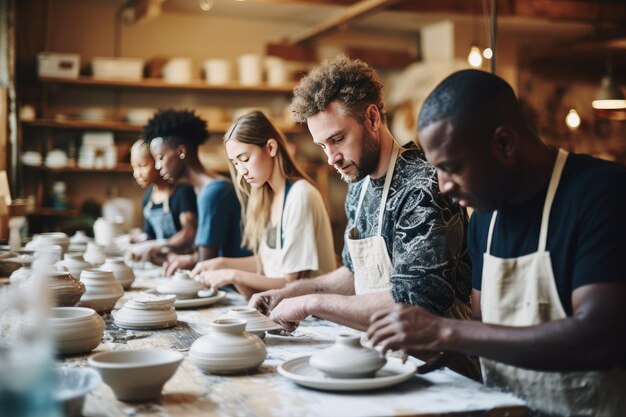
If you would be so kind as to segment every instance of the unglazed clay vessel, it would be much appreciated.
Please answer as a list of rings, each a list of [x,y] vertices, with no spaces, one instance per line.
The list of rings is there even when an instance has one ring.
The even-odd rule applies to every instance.
[[[26,244],[26,249],[36,249],[48,247],[52,245],[59,245],[62,249],[63,253],[67,251],[69,246],[69,237],[65,233],[57,232],[47,233],[35,234],[32,240]]]
[[[230,319],[219,319],[211,322],[211,328],[208,334],[196,340],[191,346],[189,352],[189,358],[195,366],[206,372],[217,374],[228,374],[254,370],[262,364],[266,356],[266,349],[262,340],[258,337],[245,331],[246,322],[242,320]]]
[[[99,313],[107,313],[111,311],[118,299],[122,297],[124,293],[122,286],[115,278],[112,272],[96,268],[94,269],[86,269],[82,271],[80,279],[86,286],[86,292],[82,297],[79,306],[92,308]]]
[[[373,378],[378,370],[382,368],[386,363],[386,359],[381,356],[378,351],[364,347],[360,344],[360,337],[356,335],[341,334],[336,337],[336,343],[330,347],[322,350],[312,355],[309,360],[309,364],[332,378],[346,379],[365,378]]]
[[[115,315],[115,323],[119,328],[134,329],[160,329],[169,328],[175,326],[177,322],[177,315],[173,306],[176,299],[175,295],[169,295],[157,296],[143,293],[139,295],[136,300],[129,300]]]
[[[235,307],[221,318],[230,318],[244,320],[247,322],[245,330],[250,333],[256,335],[262,339],[264,339],[266,331],[277,330],[284,328],[264,315],[254,308],[250,307]]]
[[[63,260],[57,263],[58,266],[67,270],[74,279],[79,280],[81,272],[85,269],[94,268],[91,264],[85,261],[82,254],[76,253],[66,253]]]
[[[85,353],[94,349],[100,344],[103,333],[105,329],[105,322],[93,309],[78,307],[60,307],[52,309],[51,316],[48,321],[58,353],[63,355]]]
[[[99,353],[92,356],[88,359],[88,364],[99,372],[105,383],[111,387],[117,399],[121,401],[147,401],[156,400],[160,397],[163,386],[174,374],[184,357],[181,353],[173,351],[146,349],[138,350],[123,350]]]
[[[84,260],[89,263],[96,267],[100,266],[105,262],[106,258],[106,252],[104,247],[93,242],[88,242],[86,248],[86,250],[83,256]]]
[[[112,258],[107,258],[104,264],[99,268],[109,270],[113,273],[115,277],[122,285],[125,290],[130,288],[131,284],[134,282],[135,278],[134,272],[130,267],[126,265],[122,257],[116,257]]]
[[[68,307],[76,305],[86,291],[85,285],[81,281],[74,279],[67,271],[51,271],[49,274],[49,287],[57,306],[62,307]]]
[[[157,291],[162,294],[175,294],[180,299],[188,299],[197,297],[198,291],[206,289],[205,285],[192,279],[189,274],[189,271],[182,270],[178,270],[172,279],[158,286]]]

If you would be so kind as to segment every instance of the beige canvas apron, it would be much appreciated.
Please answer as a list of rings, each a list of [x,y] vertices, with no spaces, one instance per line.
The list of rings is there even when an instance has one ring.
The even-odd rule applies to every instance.
[[[566,318],[566,314],[560,301],[552,269],[550,254],[546,249],[548,226],[551,207],[567,156],[567,151],[559,150],[544,204],[539,238],[538,251],[518,258],[501,259],[490,255],[492,238],[497,212],[492,213],[483,265],[481,299],[482,319],[485,323],[513,326],[529,326]],[[526,399],[530,407],[543,413],[570,416],[617,416],[626,412],[626,373],[621,370],[606,372],[539,372],[502,364],[491,360],[481,359],[485,384],[508,389]]]
[[[357,228],[358,220],[364,198],[370,183],[369,174],[363,183],[355,215],[354,226],[349,232],[347,239],[348,250],[353,264],[355,292],[358,295],[391,290],[391,284],[390,280],[393,270],[393,266],[388,253],[386,244],[382,234],[382,226],[388,193],[395,168],[395,164],[400,149],[398,145],[394,142],[386,175],[379,210],[378,221],[376,235],[367,238],[359,239],[359,232]]]

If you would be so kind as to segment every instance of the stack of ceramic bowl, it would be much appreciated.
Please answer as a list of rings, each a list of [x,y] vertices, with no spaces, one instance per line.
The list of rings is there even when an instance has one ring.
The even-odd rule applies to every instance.
[[[155,295],[146,293],[142,293],[134,299],[127,302],[115,315],[115,323],[119,328],[134,329],[160,329],[169,328],[175,326],[177,322],[177,315],[173,306],[176,299],[176,295]]]
[[[57,351],[61,354],[76,354],[89,352],[94,349],[100,344],[105,327],[105,321],[93,310],[88,308],[74,307],[59,307],[52,309],[52,315],[48,322],[54,339]]]
[[[104,264],[99,268],[113,272],[114,276],[121,284],[124,289],[129,289],[131,285],[135,280],[135,276],[133,271],[130,267],[126,265],[122,257],[116,257],[112,258],[107,258]]]
[[[105,262],[106,258],[106,251],[104,247],[100,245],[93,242],[88,242],[83,257],[85,261],[97,267],[101,265]]]
[[[81,272],[80,280],[86,285],[86,291],[80,301],[79,306],[92,308],[100,313],[107,313],[111,311],[118,299],[122,297],[124,293],[122,286],[115,278],[112,272],[96,268],[94,269],[86,269]]]
[[[251,333],[263,339],[264,339],[266,331],[279,330],[283,328],[283,327],[276,323],[266,316],[261,313],[257,310],[251,307],[237,307],[231,309],[228,313],[220,318],[225,318],[244,320],[246,321],[246,332]]]
[[[174,294],[180,299],[187,299],[196,298],[200,290],[206,289],[206,287],[203,283],[195,281],[190,277],[189,271],[183,270],[178,270],[172,279],[157,286],[157,292],[164,294]]]
[[[208,334],[196,340],[191,346],[189,352],[189,358],[195,366],[206,372],[218,374],[225,374],[252,371],[259,367],[265,359],[267,353],[263,341],[258,337],[245,331],[246,324],[245,320],[229,319],[219,319],[211,322],[211,328]]]
[[[74,279],[80,279],[80,275],[83,270],[92,268],[93,266],[89,263],[85,261],[82,254],[78,253],[65,253],[63,261],[57,262],[56,266],[67,270]]]
[[[336,343],[330,347],[322,350],[312,355],[309,360],[310,366],[321,371],[332,378],[346,379],[369,378],[374,378],[376,372],[386,364],[387,360],[381,356],[378,351],[362,346],[359,335],[341,334],[336,337]]]

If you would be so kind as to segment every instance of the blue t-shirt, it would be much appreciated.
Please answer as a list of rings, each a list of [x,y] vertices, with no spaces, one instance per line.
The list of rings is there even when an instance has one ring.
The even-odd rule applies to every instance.
[[[626,217],[623,212],[626,205],[626,167],[584,155],[570,154],[566,162],[550,213],[546,250],[549,251],[556,285],[563,308],[568,315],[572,314],[571,294],[577,287],[597,283],[626,283],[626,274],[623,267],[626,254]],[[513,258],[537,252],[542,211],[548,187],[547,182],[538,193],[526,202],[515,205],[507,205],[499,210],[492,239],[491,255],[502,258]],[[492,213],[473,213],[470,222],[468,242],[473,267],[472,278],[473,288],[481,290],[483,260]]]
[[[240,217],[240,207],[232,182],[222,179],[209,182],[197,195],[198,219],[198,228],[195,241],[195,245],[209,247],[214,245],[217,249],[217,256],[232,257],[250,256],[250,252],[240,246],[242,237]]]
[[[180,214],[186,212],[197,213],[197,206],[196,195],[192,185],[186,184],[177,184],[173,190],[168,200],[170,212],[172,213],[174,225],[177,231],[181,230],[182,226],[180,222]],[[144,232],[148,235],[150,239],[155,239],[156,235],[153,227],[150,223],[147,218],[144,218]],[[144,193],[142,199],[142,209],[147,205],[153,192],[153,187],[149,187]],[[161,203],[153,205],[153,208],[160,208],[164,204]],[[166,236],[167,239],[172,236]]]

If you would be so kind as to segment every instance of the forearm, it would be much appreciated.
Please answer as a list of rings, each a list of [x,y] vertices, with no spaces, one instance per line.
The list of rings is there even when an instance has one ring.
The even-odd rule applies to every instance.
[[[344,295],[349,296],[355,294],[354,285],[354,277],[351,271],[344,266],[324,275],[309,279],[303,279],[295,282],[296,285],[305,285],[310,289],[309,293],[323,293]]]
[[[256,256],[247,256],[249,257],[229,258],[221,258],[220,261],[219,268],[224,269],[235,269],[248,272],[255,273],[256,275],[258,262]]]
[[[233,284],[245,286],[257,291],[264,291],[272,289],[281,288],[288,282],[283,278],[269,278],[257,273],[244,271],[239,270],[236,274]]]
[[[390,307],[394,304],[391,294],[387,291],[363,295],[353,295],[349,296],[333,294],[322,294],[314,296],[310,301],[307,310],[311,315],[353,328],[360,331],[364,331],[368,328],[372,314],[382,309]]]
[[[195,236],[195,229],[187,228],[183,228],[171,237],[168,239],[166,246],[171,250],[178,253],[184,252],[186,249],[193,248],[193,244]]]

